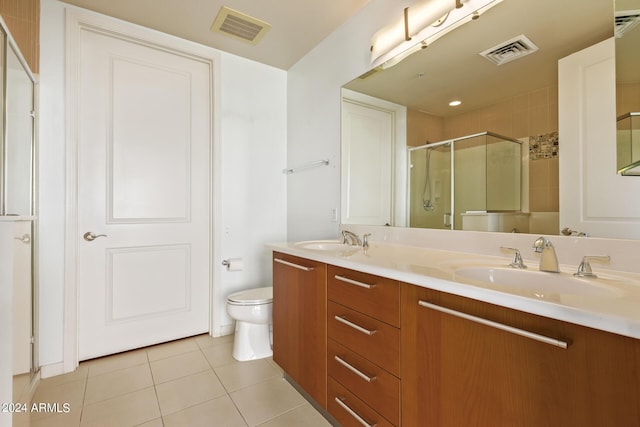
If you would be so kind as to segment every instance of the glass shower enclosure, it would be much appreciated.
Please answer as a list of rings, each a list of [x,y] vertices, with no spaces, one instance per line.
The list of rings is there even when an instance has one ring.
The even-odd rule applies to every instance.
[[[463,229],[463,214],[502,212],[520,212],[522,203],[522,145],[520,141],[488,132],[483,132],[454,139],[409,148],[409,178],[408,203],[409,223],[411,227],[449,229]]]

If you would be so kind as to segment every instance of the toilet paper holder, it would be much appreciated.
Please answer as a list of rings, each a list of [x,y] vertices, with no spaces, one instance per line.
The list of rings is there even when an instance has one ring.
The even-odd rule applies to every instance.
[[[228,258],[230,259],[226,259],[222,260],[222,265],[227,268],[225,269],[228,271],[239,271],[243,270],[243,263],[241,258]]]

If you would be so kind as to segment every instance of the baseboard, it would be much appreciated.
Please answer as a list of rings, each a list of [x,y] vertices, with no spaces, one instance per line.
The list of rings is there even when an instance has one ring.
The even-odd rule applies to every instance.
[[[220,326],[218,335],[215,334],[212,336],[217,337],[224,336],[233,334],[235,330],[233,322],[232,324]]]
[[[43,379],[64,374],[65,373],[64,368],[64,362],[59,362],[54,364],[46,365],[40,367],[40,378]]]

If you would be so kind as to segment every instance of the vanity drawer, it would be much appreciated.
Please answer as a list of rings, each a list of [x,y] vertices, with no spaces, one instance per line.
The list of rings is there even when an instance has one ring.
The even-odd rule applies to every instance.
[[[398,282],[393,280],[347,269],[328,265],[327,277],[328,281],[328,299],[383,321],[397,327],[400,327],[400,288]]]
[[[327,405],[328,412],[344,427],[361,427],[365,425],[381,427],[386,427],[394,425],[373,409],[350,392],[336,381],[329,377],[328,382]]]
[[[399,377],[399,329],[333,302],[329,301],[327,306],[328,316],[328,337],[334,340],[398,377]]]
[[[399,424],[400,380],[386,371],[331,339],[328,342],[327,362],[328,374],[351,392],[389,420]]]

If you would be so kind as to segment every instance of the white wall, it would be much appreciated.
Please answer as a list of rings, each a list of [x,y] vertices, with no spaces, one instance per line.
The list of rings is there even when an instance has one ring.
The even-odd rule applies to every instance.
[[[224,258],[239,257],[244,258],[244,270],[237,272],[220,271],[214,278],[214,324],[220,325],[223,333],[230,329],[230,320],[224,310],[224,300],[229,293],[242,288],[271,283],[270,255],[263,248],[265,242],[286,240],[286,178],[280,171],[285,167],[286,147],[286,72],[211,49],[220,57],[219,74],[216,78],[215,104],[217,112],[214,122],[214,153],[217,157],[214,166],[214,222],[220,231],[215,239],[213,261],[218,267]],[[63,361],[64,306],[64,262],[74,262],[64,258],[65,192],[64,39],[64,8],[69,6],[55,0],[43,0],[41,4],[40,113],[40,183],[39,210],[40,232],[39,271],[40,283],[40,365],[54,365]]]
[[[232,292],[251,287],[270,286],[272,281],[271,253],[265,250],[264,243],[287,240],[286,231],[286,176],[281,172],[285,167],[286,149],[286,72],[235,56],[224,54],[222,58],[221,78],[221,118],[222,199],[222,248],[215,262],[230,258],[242,257],[245,270],[236,272],[222,271],[221,298],[215,314],[221,316],[221,325],[231,325],[231,320],[226,314],[224,298]]]
[[[376,31],[390,22],[390,17],[402,17],[402,10],[412,1],[371,0],[361,11],[323,41],[289,70],[287,85],[287,121],[288,125],[287,164],[291,167],[323,159],[329,159],[331,163],[328,167],[312,169],[288,176],[287,193],[288,239],[292,241],[319,238],[332,238],[338,235],[338,223],[331,220],[331,210],[336,207],[340,213],[340,124],[341,86],[369,69],[369,39]]]

